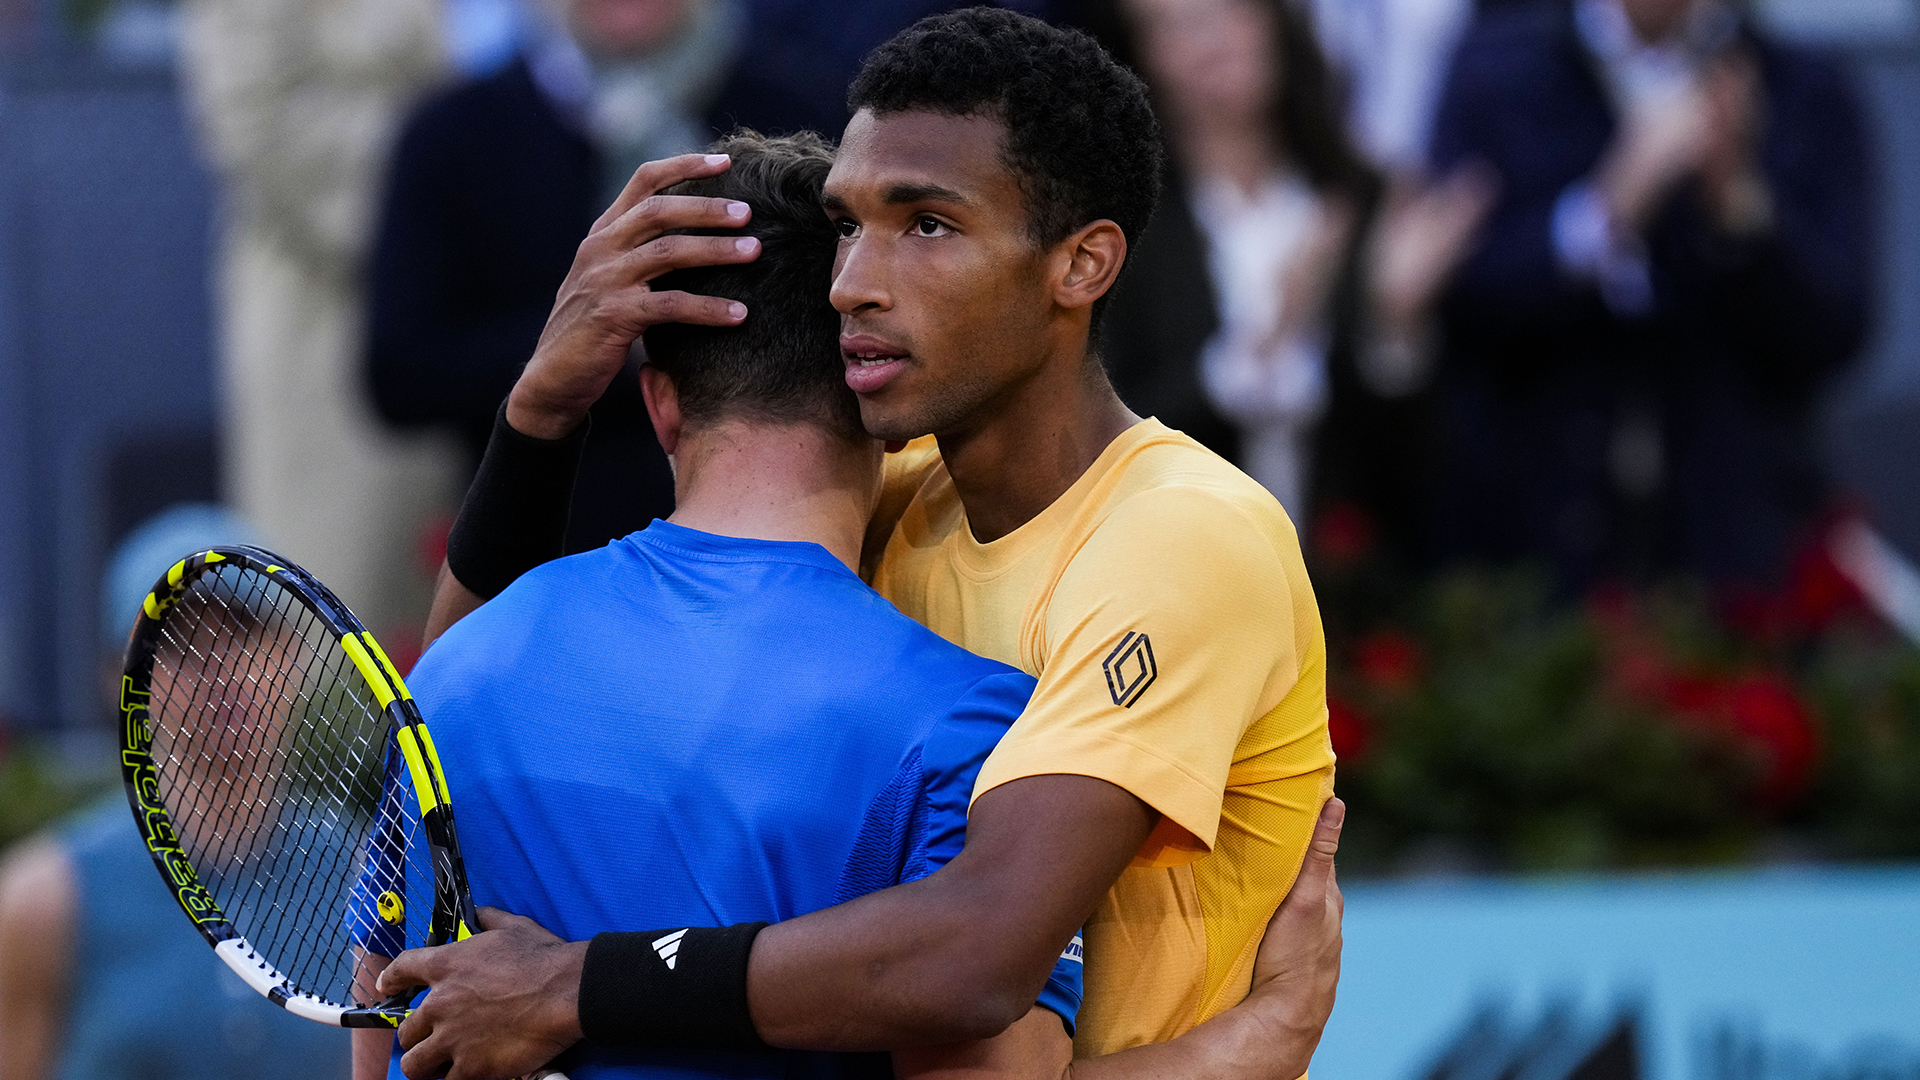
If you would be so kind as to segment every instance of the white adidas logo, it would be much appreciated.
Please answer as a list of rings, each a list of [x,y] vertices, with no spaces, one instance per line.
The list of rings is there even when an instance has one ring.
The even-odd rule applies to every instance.
[[[681,940],[687,934],[687,929],[682,929],[655,940],[651,943],[653,948],[662,959],[670,970],[676,967],[677,954]]]

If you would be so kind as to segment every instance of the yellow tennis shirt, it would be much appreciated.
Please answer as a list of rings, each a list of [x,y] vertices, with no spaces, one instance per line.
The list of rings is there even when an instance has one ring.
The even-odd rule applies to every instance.
[[[1327,732],[1324,634],[1294,529],[1277,501],[1252,479],[1186,436],[1148,419],[1122,433],[1060,499],[1013,533],[985,545],[973,539],[963,506],[930,437],[890,456],[877,527],[884,537],[872,584],[907,614],[971,651],[1021,668],[1039,679],[1031,703],[984,765],[973,795],[1024,776],[1067,773],[1097,777],[1128,790],[1160,812],[1161,822],[1085,928],[1086,994],[1075,1041],[1077,1055],[1090,1056],[1174,1037],[1244,998],[1265,924],[1290,887],[1333,779],[1334,759]]]

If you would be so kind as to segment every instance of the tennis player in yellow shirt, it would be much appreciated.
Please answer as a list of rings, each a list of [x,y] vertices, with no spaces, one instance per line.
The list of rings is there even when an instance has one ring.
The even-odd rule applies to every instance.
[[[615,993],[647,1021],[588,1036],[669,1045],[677,1011],[737,1010],[744,1037],[794,1049],[885,1049],[987,1038],[1022,1022],[1060,947],[1085,924],[1086,996],[1073,1051],[1087,1057],[1178,1037],[1246,998],[1263,929],[1291,885],[1332,785],[1322,628],[1293,527],[1270,493],[1186,436],[1131,413],[1113,392],[1090,345],[1100,308],[1158,195],[1161,149],[1143,87],[1087,39],[1008,12],[976,9],[922,21],[874,52],[851,91],[852,117],[823,197],[842,237],[830,299],[842,316],[845,374],[871,435],[907,445],[889,458],[865,558],[872,584],[905,612],[966,648],[1036,675],[1033,701],[980,773],[964,853],[936,876],[760,930],[711,932],[713,967],[738,974],[716,986],[583,982],[588,943],[560,943],[520,920],[468,942],[397,958],[381,985],[430,984],[436,991],[400,1032],[408,1075],[480,1076],[528,1070],[580,1035],[584,1000]],[[693,157],[646,165],[583,245],[537,352],[514,391],[454,538],[435,607],[435,632],[512,581],[527,550],[541,551],[526,463],[500,467],[514,443],[578,440],[582,419],[645,326],[669,320],[727,326],[748,315],[723,299],[649,290],[646,282],[676,267],[753,259],[755,246],[729,238],[746,220],[745,206],[659,193],[675,182],[724,170],[725,162]]]

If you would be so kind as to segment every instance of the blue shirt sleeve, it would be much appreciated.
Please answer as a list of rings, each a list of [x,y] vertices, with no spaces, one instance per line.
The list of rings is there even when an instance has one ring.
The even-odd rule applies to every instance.
[[[900,876],[903,883],[929,875],[958,855],[964,844],[968,810],[977,775],[985,760],[1026,705],[1036,682],[1028,675],[1011,671],[981,679],[933,729],[920,753],[924,781],[922,841],[915,843]],[[1073,1033],[1082,997],[1082,937],[1077,934],[1058,960],[1037,1003],[1059,1015],[1069,1034]]]

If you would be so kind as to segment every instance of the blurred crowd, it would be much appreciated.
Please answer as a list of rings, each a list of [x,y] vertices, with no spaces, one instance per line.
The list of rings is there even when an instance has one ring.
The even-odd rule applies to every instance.
[[[1541,567],[1561,603],[1614,583],[1689,577],[1725,593],[1778,590],[1834,510],[1812,429],[1823,393],[1858,353],[1874,316],[1873,152],[1842,68],[1816,53],[1770,40],[1738,0],[1021,0],[1006,5],[1087,29],[1139,72],[1153,91],[1171,154],[1165,199],[1129,259],[1099,347],[1122,398],[1243,466],[1284,504],[1318,566],[1362,556],[1386,581],[1413,581],[1458,564]],[[403,667],[458,497],[586,230],[640,161],[697,149],[734,126],[839,135],[846,85],[866,51],[920,16],[954,5],[933,0],[179,0],[71,4],[108,28],[171,26],[198,138],[223,192],[216,286],[227,510],[181,508],[127,538],[102,590],[111,629],[183,546],[241,539],[288,547],[378,627]],[[179,933],[169,897],[101,889],[105,874],[139,877],[145,857],[114,796],[12,857],[0,873],[0,957],[0,1005],[0,1077],[106,1075],[129,1054],[152,1076],[194,1057],[198,1075],[245,1075],[312,1025],[269,1029],[209,954]],[[630,378],[597,404],[567,542],[586,550],[671,512],[672,479]],[[125,1042],[115,987],[160,973],[181,981],[211,1036]],[[1419,657],[1399,645],[1374,691],[1382,716],[1408,700]],[[1363,761],[1362,722],[1335,703],[1342,760]],[[26,0],[0,0],[0,39],[32,15]],[[322,1074],[338,1062],[302,1054]]]
[[[1736,5],[1715,0],[1531,0],[1466,10],[1435,0],[1318,5],[1132,0],[1121,5],[1122,42],[1156,91],[1176,167],[1169,198],[1139,249],[1106,348],[1123,395],[1234,458],[1271,489],[1306,530],[1328,520],[1371,531],[1391,558],[1418,570],[1460,562],[1546,564],[1569,596],[1607,580],[1690,574],[1734,589],[1775,586],[1829,502],[1810,430],[1819,394],[1858,351],[1871,316],[1870,165],[1857,104],[1838,68],[1815,55],[1768,41]]]
[[[1871,158],[1854,95],[1834,62],[1770,40],[1732,0],[1281,0],[1031,0],[1028,11],[1087,28],[1138,70],[1154,91],[1171,152],[1167,198],[1131,257],[1101,349],[1127,403],[1199,438],[1271,488],[1314,548],[1360,532],[1381,564],[1416,575],[1458,563],[1545,565],[1568,598],[1603,582],[1689,575],[1735,591],[1774,589],[1832,506],[1811,427],[1822,392],[1857,353],[1872,319]],[[459,492],[586,228],[639,161],[698,147],[732,126],[838,133],[844,85],[867,47],[940,4],[922,0],[341,0],[185,0],[184,72],[230,207],[222,279],[229,454],[236,506],[269,535],[336,536],[342,568],[417,550]],[[631,380],[620,380],[596,409],[569,545],[590,548],[670,510],[671,481]]]

